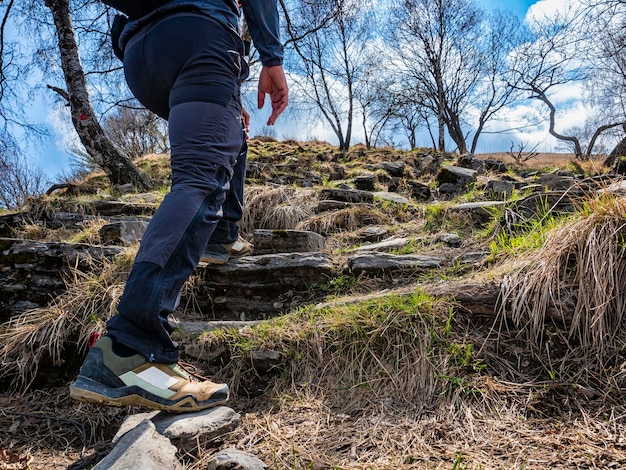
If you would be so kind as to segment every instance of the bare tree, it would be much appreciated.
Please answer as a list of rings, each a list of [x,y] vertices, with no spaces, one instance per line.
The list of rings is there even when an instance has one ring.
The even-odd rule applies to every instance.
[[[17,138],[31,140],[42,135],[43,131],[40,127],[30,123],[24,113],[21,103],[22,96],[26,91],[26,72],[19,39],[10,39],[9,29],[13,26],[11,21],[19,4],[14,0],[0,1],[0,209],[14,209],[24,204],[28,198],[42,193],[47,182],[41,168],[25,157],[16,141]]]
[[[367,56],[365,52],[368,38],[371,32],[371,24],[367,18],[367,7],[356,0],[324,0],[312,1],[296,0],[297,6],[285,9],[287,30],[289,38],[288,45],[292,47],[298,59],[289,68],[304,78],[300,91],[314,103],[337,137],[341,149],[349,148],[352,137],[355,108],[355,86],[367,67]]]
[[[91,161],[104,171],[113,184],[131,183],[141,188],[151,188],[154,184],[150,178],[142,172],[118,149],[108,140],[99,122],[91,101],[86,75],[81,61],[76,33],[72,20],[70,0],[29,0],[18,2],[11,1],[4,10],[0,42],[0,59],[2,73],[0,89],[13,92],[0,94],[0,109],[6,110],[4,121],[33,128],[26,118],[15,119],[15,110],[23,109],[23,101],[31,95],[20,89],[27,80],[20,79],[25,71],[36,66],[42,71],[50,89],[63,99],[68,108],[72,123]],[[111,55],[105,27],[106,11],[101,4],[93,0],[87,0],[76,4],[74,11],[93,13],[91,27],[81,28],[84,33],[96,38],[101,50],[108,50]],[[23,43],[36,48],[31,52],[32,62],[15,61],[15,47],[7,47],[4,32],[9,19],[28,29],[33,36]],[[64,85],[60,85],[56,79],[60,64]],[[90,48],[86,55],[96,55],[97,48]],[[107,87],[92,87],[92,89],[104,89]]]
[[[106,133],[112,142],[126,154],[133,158],[148,154],[157,154],[169,152],[167,123],[161,118],[137,104],[137,107],[119,107],[103,121],[103,125]]]
[[[519,78],[512,71],[510,52],[529,39],[529,33],[517,16],[501,10],[497,10],[486,17],[482,27],[483,31],[480,42],[481,46],[480,50],[483,55],[480,77],[471,97],[472,104],[478,112],[478,117],[475,127],[474,135],[471,142],[470,153],[476,152],[479,139],[487,124],[498,116],[505,109],[520,99],[521,94],[516,85]]]
[[[3,103],[3,98],[8,87],[8,82],[9,80],[7,76],[12,67],[13,57],[13,53],[6,39],[6,34],[7,24],[11,14],[12,9],[15,3],[15,0],[9,0],[3,7],[2,16],[0,26],[0,103]]]
[[[0,208],[9,209],[14,209],[19,207],[25,203],[29,197],[35,196],[44,192],[44,187],[48,183],[43,172],[38,166],[34,165],[20,153],[19,149],[9,136],[5,135],[3,139],[0,139]]]
[[[461,153],[466,153],[467,147],[462,121],[468,99],[477,85],[481,74],[483,57],[477,46],[480,40],[482,11],[470,0],[404,0],[401,6],[395,9],[395,15],[398,22],[395,29],[400,65],[417,93],[424,98],[423,105],[431,110],[437,120],[438,138],[438,150],[445,151],[445,133],[446,129]]]
[[[626,87],[626,0],[587,0],[584,4],[585,20],[582,25],[586,42],[587,60],[593,64],[593,80],[588,84],[592,94],[589,102],[599,110],[605,125],[607,121],[612,120],[616,125],[609,128],[613,134],[613,142],[617,142],[609,156],[614,160],[626,154]],[[594,144],[589,144],[592,149]]]
[[[586,146],[582,142],[580,134],[576,135],[573,129],[567,134],[563,131],[557,130],[557,109],[553,95],[564,85],[576,85],[589,90],[596,89],[595,99],[602,95],[598,87],[604,87],[604,93],[614,94],[615,89],[624,85],[618,81],[599,81],[599,71],[592,57],[590,46],[600,38],[596,35],[590,42],[585,33],[590,31],[583,27],[589,20],[589,10],[573,10],[567,16],[559,16],[550,20],[542,17],[532,25],[536,35],[535,40],[527,43],[516,51],[517,61],[513,72],[519,76],[515,86],[527,92],[530,98],[541,101],[548,109],[549,134],[570,146],[571,150],[578,159],[586,160],[590,158],[598,138],[609,129],[623,128],[625,120],[623,111],[617,114],[607,112],[610,107],[606,101],[600,114],[593,117],[596,122],[595,130],[587,133],[591,136]],[[593,103],[591,95],[586,97],[588,102]]]
[[[423,99],[415,93],[413,89],[402,82],[402,77],[396,78],[392,75],[390,75],[388,84],[384,92],[379,95],[380,105],[384,111],[391,113],[388,124],[387,132],[392,135],[404,135],[411,150],[417,149],[418,135],[422,129],[427,128],[430,134],[433,148],[436,148],[436,140],[428,127],[428,110],[422,105]]]
[[[23,132],[30,136],[35,135],[41,135],[43,131],[40,127],[32,124],[23,113],[23,97],[27,95],[27,83],[29,78],[21,40],[9,38],[9,28],[20,4],[13,0],[9,0],[5,2],[0,0],[0,132],[8,137],[2,137],[3,141],[11,140],[15,131]]]
[[[389,42],[396,45],[395,54],[389,61],[397,71],[403,84],[399,91],[404,94],[407,88],[421,110],[416,113],[425,116],[424,122],[431,136],[436,138],[436,148],[444,152],[446,144],[446,131],[460,153],[475,152],[480,138],[490,122],[501,118],[506,109],[520,99],[520,92],[512,85],[517,77],[510,75],[509,52],[527,39],[525,28],[517,16],[500,11],[486,15],[474,0],[405,0],[392,9],[394,20],[391,24]]]
[[[354,90],[355,101],[360,111],[365,144],[368,149],[377,146],[379,137],[394,115],[395,109],[394,96],[389,93],[390,83],[389,71],[382,67],[383,61],[379,60],[381,55],[370,52],[367,59],[364,63],[364,71],[355,83]]]
[[[57,38],[62,68],[65,79],[67,90],[51,87],[55,91],[65,98],[70,107],[72,123],[81,141],[92,160],[104,171],[113,184],[121,184],[130,183],[141,188],[147,189],[154,187],[154,182],[131,162],[130,158],[113,145],[106,135],[98,120],[92,105],[83,68],[81,62],[71,17],[69,0],[44,0],[52,15]]]

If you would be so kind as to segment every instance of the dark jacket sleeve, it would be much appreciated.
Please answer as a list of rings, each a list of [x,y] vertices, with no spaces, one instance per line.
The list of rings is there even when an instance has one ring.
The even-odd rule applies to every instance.
[[[123,56],[124,54],[119,44],[120,34],[121,36],[122,31],[128,22],[128,18],[124,15],[116,14],[113,21],[111,29],[111,39],[113,51],[116,56],[119,60],[123,61]]]
[[[278,10],[276,0],[242,0],[242,6],[246,20],[254,46],[259,52],[261,61],[264,66],[282,65],[284,52],[282,44],[280,41],[280,30]]]

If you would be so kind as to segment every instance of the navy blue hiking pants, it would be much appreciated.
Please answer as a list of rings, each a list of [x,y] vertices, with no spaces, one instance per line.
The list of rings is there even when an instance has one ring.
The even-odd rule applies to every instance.
[[[241,115],[240,84],[249,71],[243,57],[243,44],[238,34],[201,13],[183,12],[163,17],[144,27],[130,39],[124,52],[124,70],[129,87],[137,99],[148,109],[168,120],[171,152],[172,187],[151,220],[142,240],[118,307],[118,313],[107,322],[108,335],[118,342],[142,354],[150,361],[172,364],[178,360],[178,345],[169,337],[173,329],[167,318],[176,306],[177,297],[184,283],[194,270],[209,239],[224,243],[234,241],[239,234],[235,223],[241,216],[241,198],[245,173],[245,141]],[[235,187],[230,191],[231,180]]]

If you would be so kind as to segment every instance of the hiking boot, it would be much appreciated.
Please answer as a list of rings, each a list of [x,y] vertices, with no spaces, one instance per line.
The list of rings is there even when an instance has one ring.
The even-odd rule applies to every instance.
[[[217,384],[208,380],[196,381],[178,364],[164,364],[148,362],[144,357],[138,354],[127,357],[118,356],[113,349],[113,339],[104,335],[91,347],[76,379],[70,386],[70,395],[79,401],[116,406],[141,406],[173,412],[194,412],[224,403],[228,400],[229,390],[227,384]]]
[[[254,246],[240,236],[236,241],[228,244],[209,243],[202,254],[200,261],[211,264],[224,264],[231,258],[236,258],[253,254]]]

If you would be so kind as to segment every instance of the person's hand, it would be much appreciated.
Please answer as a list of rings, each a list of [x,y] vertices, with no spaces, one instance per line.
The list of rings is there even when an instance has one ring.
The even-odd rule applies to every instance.
[[[288,103],[288,88],[284,71],[282,65],[272,66],[263,67],[260,74],[258,86],[258,108],[260,109],[264,106],[265,100],[265,95],[269,94],[271,100],[272,112],[267,122],[267,125],[273,125],[276,121],[278,117],[285,109]]]
[[[242,111],[241,118],[246,140],[249,139],[250,121],[250,115],[248,111],[243,107],[242,106]]]

